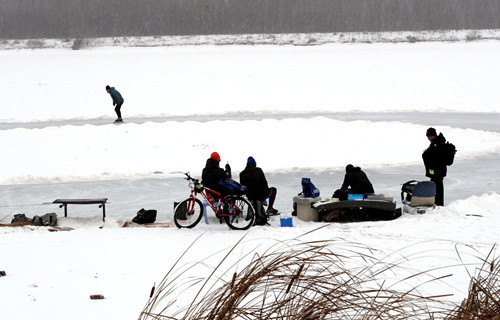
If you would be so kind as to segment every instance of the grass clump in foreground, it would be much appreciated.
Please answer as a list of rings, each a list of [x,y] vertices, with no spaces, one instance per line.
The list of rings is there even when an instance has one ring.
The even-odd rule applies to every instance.
[[[189,249],[178,260],[159,284],[152,289],[150,298],[139,316],[139,320],[166,319],[192,320],[205,319],[223,320],[227,319],[292,320],[324,320],[407,319],[483,319],[500,320],[499,296],[500,292],[498,275],[500,271],[498,258],[490,263],[484,262],[478,277],[472,279],[469,296],[460,307],[454,307],[442,299],[449,294],[430,295],[422,293],[420,287],[424,284],[444,281],[450,274],[434,276],[433,271],[445,269],[439,268],[426,271],[401,271],[402,263],[409,260],[406,256],[394,262],[386,256],[382,258],[374,258],[380,252],[359,244],[338,239],[334,240],[285,243],[279,242],[259,255],[249,250],[235,261],[229,258],[242,243],[243,238],[220,258],[217,266],[211,269],[208,276],[200,277],[195,267],[205,266],[201,260],[189,266],[176,267]],[[403,274],[403,279],[397,279]]]
[[[446,320],[500,320],[500,257],[493,258],[489,259],[493,251],[493,249],[478,270],[476,275],[471,277],[467,298],[446,317]]]

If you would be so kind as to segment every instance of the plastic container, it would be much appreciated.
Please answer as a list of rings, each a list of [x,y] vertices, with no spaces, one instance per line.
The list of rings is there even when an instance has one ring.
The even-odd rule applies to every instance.
[[[363,194],[348,194],[348,200],[363,200]]]
[[[292,217],[288,217],[286,218],[282,218],[280,219],[281,227],[293,227],[293,222]]]

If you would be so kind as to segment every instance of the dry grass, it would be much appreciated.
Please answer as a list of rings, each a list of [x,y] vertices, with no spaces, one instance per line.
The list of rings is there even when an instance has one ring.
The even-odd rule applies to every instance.
[[[365,246],[341,240],[317,241],[287,243],[281,242],[271,247],[261,255],[244,255],[233,265],[228,258],[242,242],[243,238],[224,255],[208,277],[188,277],[181,271],[193,266],[178,267],[182,257],[177,261],[157,287],[152,289],[150,298],[139,316],[139,320],[166,319],[210,319],[219,320],[234,319],[285,320],[328,319],[359,320],[374,319],[490,319],[494,318],[462,317],[464,310],[472,311],[473,305],[483,311],[498,312],[499,285],[498,280],[498,260],[488,265],[492,269],[487,273],[485,267],[471,286],[471,295],[461,308],[451,313],[453,307],[442,302],[444,295],[434,296],[421,293],[419,287],[424,283],[439,281],[450,275],[431,276],[432,270],[411,273],[403,279],[389,284],[387,275],[401,274],[399,263],[387,262],[391,259],[376,259],[374,250]],[[230,262],[229,268],[222,266]]]
[[[471,277],[468,294],[468,296],[445,320],[500,320],[500,257],[491,258],[493,249],[484,261],[483,265],[477,270],[477,274]]]

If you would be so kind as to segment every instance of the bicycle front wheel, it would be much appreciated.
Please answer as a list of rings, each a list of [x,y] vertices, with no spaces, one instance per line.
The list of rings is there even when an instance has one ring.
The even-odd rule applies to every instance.
[[[179,228],[192,228],[197,225],[200,221],[203,215],[203,207],[202,202],[198,199],[188,198],[177,205],[174,211],[174,219],[175,225]]]
[[[224,219],[226,223],[231,229],[238,230],[245,230],[250,228],[254,224],[255,218],[255,212],[253,207],[249,201],[242,197],[236,196],[228,199],[224,205],[223,209]]]

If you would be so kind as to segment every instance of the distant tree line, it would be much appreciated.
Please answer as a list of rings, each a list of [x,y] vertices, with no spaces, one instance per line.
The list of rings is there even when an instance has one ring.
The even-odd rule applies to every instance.
[[[229,34],[350,32],[439,30],[462,29],[500,29],[500,0],[494,0],[0,0],[0,39],[57,38],[80,38],[122,36]]]

